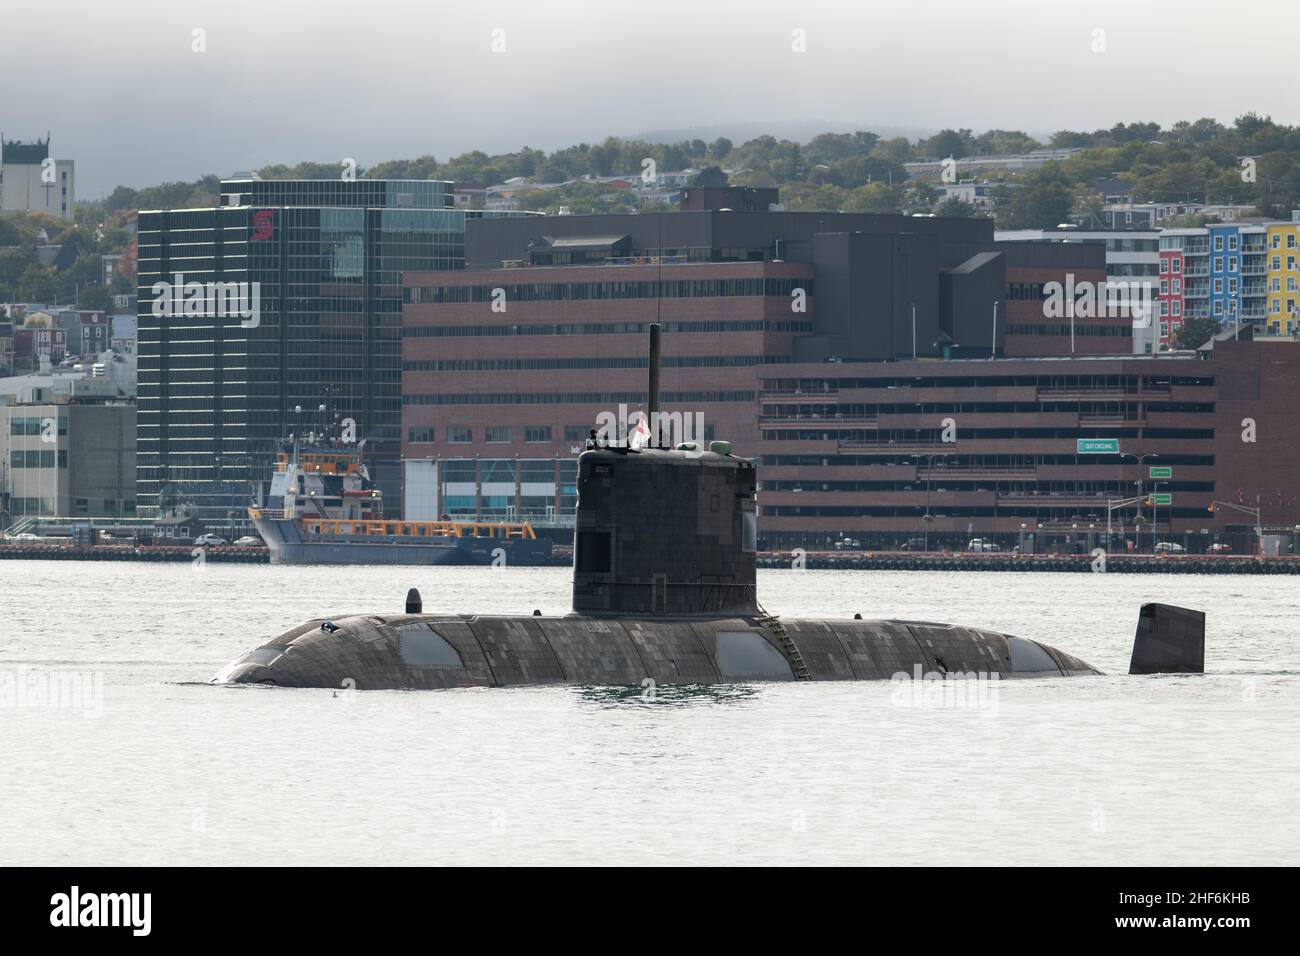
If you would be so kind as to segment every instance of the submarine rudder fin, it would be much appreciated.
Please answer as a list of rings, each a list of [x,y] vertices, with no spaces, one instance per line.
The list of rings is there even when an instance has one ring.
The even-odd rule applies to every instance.
[[[1161,603],[1147,603],[1141,607],[1131,658],[1129,675],[1165,673],[1204,673],[1204,659],[1205,612]]]

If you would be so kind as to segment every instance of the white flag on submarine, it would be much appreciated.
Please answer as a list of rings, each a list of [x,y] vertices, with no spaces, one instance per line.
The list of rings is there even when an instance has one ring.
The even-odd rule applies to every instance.
[[[629,436],[628,443],[629,448],[634,449],[638,449],[647,446],[650,440],[650,431],[647,422],[646,417],[643,413],[638,415],[636,424]]]

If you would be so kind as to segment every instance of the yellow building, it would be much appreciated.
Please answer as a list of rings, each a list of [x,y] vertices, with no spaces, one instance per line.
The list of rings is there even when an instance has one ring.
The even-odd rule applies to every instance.
[[[1300,313],[1296,312],[1300,304],[1300,223],[1273,223],[1266,227],[1266,322],[1269,331],[1278,334],[1293,334],[1300,330]]]

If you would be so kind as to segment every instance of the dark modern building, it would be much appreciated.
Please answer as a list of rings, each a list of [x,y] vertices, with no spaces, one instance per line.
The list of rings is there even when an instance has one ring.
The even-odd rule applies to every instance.
[[[795,357],[810,361],[842,359],[885,360],[904,357],[987,357],[995,345],[999,355],[1069,355],[1072,323],[1067,318],[1047,319],[1043,313],[1044,286],[1050,282],[1096,283],[1106,281],[1105,251],[1101,247],[1044,243],[994,243],[993,220],[885,214],[800,213],[745,211],[717,207],[659,214],[549,217],[476,223],[466,238],[466,267],[480,284],[493,282],[492,270],[546,266],[723,265],[744,262],[800,264],[811,267],[806,317],[812,325],[800,338]],[[1075,351],[1082,354],[1131,353],[1131,321],[1124,316],[1074,321]],[[704,201],[720,204],[735,201],[730,189],[696,189]],[[773,195],[748,204],[751,208],[777,198]]]
[[[250,492],[269,476],[278,443],[288,434],[353,420],[357,441],[366,440],[373,474],[387,494],[398,497],[401,400],[401,274],[463,269],[466,220],[503,214],[455,209],[452,183],[432,181],[274,181],[235,179],[221,183],[219,207],[139,213],[138,334],[139,348],[139,507],[145,516],[184,502],[224,520],[230,510],[242,510]]]

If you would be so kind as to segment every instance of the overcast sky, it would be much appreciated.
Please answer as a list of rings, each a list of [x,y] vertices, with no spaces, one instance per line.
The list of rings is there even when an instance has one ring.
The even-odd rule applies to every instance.
[[[440,160],[473,148],[502,153],[525,145],[543,149],[650,131],[696,129],[741,140],[761,126],[799,139],[818,129],[997,127],[1035,132],[1211,116],[1225,122],[1251,109],[1288,124],[1300,121],[1294,74],[1300,7],[1294,0],[1265,0],[1227,5],[1206,0],[932,0],[924,3],[868,0],[649,0],[643,3],[600,0],[67,0],[6,3],[0,43],[0,129],[7,138],[30,139],[51,130],[55,156],[76,160],[79,197],[96,199],[118,184],[139,186],[284,162],[354,158],[362,165],[432,153]],[[205,30],[206,53],[192,52],[196,29]],[[496,30],[504,31],[504,52],[492,52]],[[795,30],[803,30],[805,52],[795,52]]]

